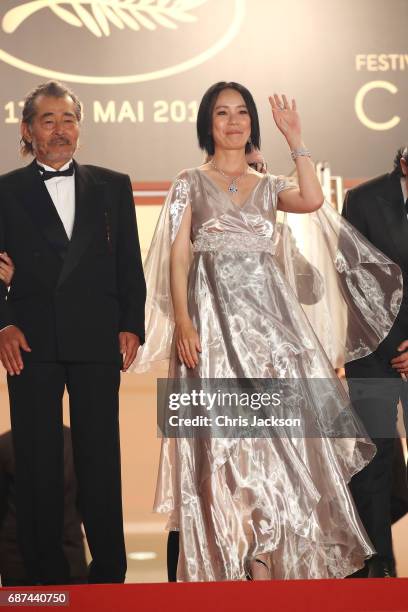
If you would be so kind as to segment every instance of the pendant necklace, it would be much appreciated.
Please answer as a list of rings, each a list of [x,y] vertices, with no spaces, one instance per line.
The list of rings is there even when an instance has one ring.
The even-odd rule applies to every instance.
[[[248,166],[246,169],[243,173],[235,177],[230,176],[225,173],[220,169],[218,168],[213,160],[211,160],[210,163],[216,171],[220,173],[223,177],[229,181],[228,191],[234,194],[238,192],[238,186],[237,184],[240,179],[247,174],[248,170]]]

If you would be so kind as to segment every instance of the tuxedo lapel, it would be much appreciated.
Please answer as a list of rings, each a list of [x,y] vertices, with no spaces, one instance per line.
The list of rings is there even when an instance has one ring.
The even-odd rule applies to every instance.
[[[64,282],[79,262],[91,239],[95,229],[97,216],[100,210],[100,201],[103,196],[102,183],[97,183],[88,169],[79,165],[74,161],[75,173],[75,217],[73,231],[71,239],[58,282],[58,287]]]
[[[56,253],[61,257],[63,257],[69,242],[65,229],[46,187],[37,169],[36,161],[34,160],[25,170],[25,176],[17,186],[17,197],[34,224]]]
[[[406,210],[404,205],[399,176],[395,173],[388,174],[388,184],[386,189],[382,195],[378,195],[377,199],[389,233],[399,260],[404,266],[408,266],[408,223]]]

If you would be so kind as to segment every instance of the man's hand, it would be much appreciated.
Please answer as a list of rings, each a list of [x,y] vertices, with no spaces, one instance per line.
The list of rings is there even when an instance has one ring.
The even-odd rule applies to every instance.
[[[0,279],[5,283],[7,287],[11,284],[11,281],[13,277],[15,269],[14,264],[12,260],[6,252],[0,252]]]
[[[292,98],[291,105],[285,95],[280,96],[276,94],[269,96],[269,101],[271,106],[273,118],[277,127],[285,137],[291,149],[301,148],[303,145],[301,134],[301,129],[300,118],[296,106],[296,102]]]
[[[398,371],[405,380],[408,374],[408,340],[404,340],[398,347],[397,350],[402,353],[399,356],[392,359],[391,362],[392,367]]]
[[[31,348],[29,347],[25,337],[21,330],[17,326],[11,325],[0,331],[0,360],[10,376],[19,375],[23,368],[23,362],[20,349],[22,349],[27,352],[31,352]]]
[[[130,366],[133,362],[136,356],[138,349],[140,345],[140,340],[138,336],[130,332],[120,332],[119,335],[120,353],[124,356],[123,363],[122,371],[126,371]]]

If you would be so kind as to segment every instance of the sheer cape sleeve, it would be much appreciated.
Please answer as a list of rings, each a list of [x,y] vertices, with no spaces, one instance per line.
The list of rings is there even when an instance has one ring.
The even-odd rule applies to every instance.
[[[128,371],[139,373],[146,372],[154,366],[158,368],[163,367],[169,359],[174,328],[174,319],[170,286],[170,258],[171,246],[177,235],[184,213],[190,202],[190,187],[188,171],[183,171],[176,178],[170,189],[160,214],[144,266],[144,270],[147,288],[146,307],[146,342],[138,351],[136,359]]]
[[[325,201],[320,209],[308,214],[277,213],[283,217],[275,226],[276,257],[285,276],[292,289],[296,294],[320,342],[334,367],[341,367],[347,362],[359,359],[373,352],[389,333],[398,313],[402,301],[403,285],[401,270],[397,265],[376,248],[355,228],[340,215],[329,202]],[[277,190],[293,187],[294,182],[278,177]]]

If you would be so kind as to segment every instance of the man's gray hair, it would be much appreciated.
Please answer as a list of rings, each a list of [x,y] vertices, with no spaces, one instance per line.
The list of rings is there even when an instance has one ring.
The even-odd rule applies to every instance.
[[[69,89],[62,84],[56,81],[50,81],[39,85],[27,94],[24,100],[24,104],[22,112],[22,122],[28,125],[31,125],[37,111],[36,104],[36,100],[41,96],[60,98],[68,96],[73,100],[74,106],[74,113],[79,123],[82,118],[82,105],[78,97]],[[32,143],[27,141],[23,137],[20,142],[22,156],[25,156],[29,154],[33,154],[33,150]]]

